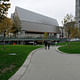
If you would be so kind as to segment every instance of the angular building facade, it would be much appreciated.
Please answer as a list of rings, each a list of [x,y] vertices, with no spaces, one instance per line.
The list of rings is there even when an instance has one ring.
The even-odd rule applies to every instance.
[[[34,12],[20,8],[21,7],[16,7],[15,10],[14,14],[12,14],[12,18],[16,16],[18,16],[19,19],[21,23],[21,31],[22,31],[20,35],[17,36],[20,37],[43,37],[45,32],[47,32],[48,33],[50,37],[56,37],[57,34],[59,30],[58,31],[59,27],[57,20],[46,16],[44,16]]]

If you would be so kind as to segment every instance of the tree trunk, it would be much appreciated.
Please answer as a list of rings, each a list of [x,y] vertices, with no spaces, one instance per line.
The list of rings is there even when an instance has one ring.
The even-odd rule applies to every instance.
[[[70,49],[70,37],[69,36],[70,34],[68,32],[68,46]]]

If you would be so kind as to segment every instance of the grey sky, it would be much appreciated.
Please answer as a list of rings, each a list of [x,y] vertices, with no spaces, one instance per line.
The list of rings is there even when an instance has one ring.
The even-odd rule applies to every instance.
[[[57,20],[60,26],[61,24],[61,22],[64,17],[67,13],[71,13],[71,14],[75,15],[75,0],[12,0],[10,1],[11,3],[11,8],[9,10],[9,17],[10,15],[10,14],[14,12],[15,6],[19,6],[19,7],[33,11],[47,16],[57,19]]]

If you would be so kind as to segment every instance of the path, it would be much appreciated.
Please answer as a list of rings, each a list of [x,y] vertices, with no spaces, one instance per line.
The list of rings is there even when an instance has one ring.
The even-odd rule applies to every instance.
[[[36,52],[33,56],[31,60],[31,63],[28,69],[25,73],[24,76],[19,80],[80,80],[80,55],[76,55],[72,54],[73,55],[69,54],[60,54],[60,53],[56,51],[56,47],[51,47],[51,49],[49,50],[42,49],[41,51],[41,49]]]

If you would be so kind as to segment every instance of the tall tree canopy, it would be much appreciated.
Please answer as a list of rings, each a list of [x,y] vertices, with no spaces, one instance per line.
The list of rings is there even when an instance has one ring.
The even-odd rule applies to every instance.
[[[9,1],[11,0],[0,0],[0,23],[2,19],[4,19],[8,12],[9,7],[10,9],[10,5]]]

